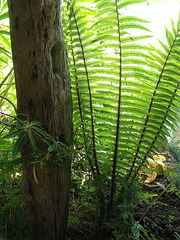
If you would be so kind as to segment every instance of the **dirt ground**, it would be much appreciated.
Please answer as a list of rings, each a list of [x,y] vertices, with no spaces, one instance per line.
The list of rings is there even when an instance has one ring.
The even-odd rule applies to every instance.
[[[180,236],[180,198],[173,192],[165,192],[152,206],[141,221],[141,225],[146,229],[147,229],[149,234],[153,234],[157,240],[174,240],[176,239],[174,235],[174,233],[178,233]],[[139,220],[144,212],[148,205],[145,203],[143,203],[137,207],[135,213],[135,220]],[[156,186],[152,187],[144,186],[143,189],[147,192],[152,194],[156,194],[160,195],[163,190],[160,186]],[[166,186],[169,184],[169,179],[168,181],[167,175],[165,175],[157,177],[156,181],[152,183],[151,185],[156,185],[156,182],[158,182]],[[151,202],[155,199],[153,198],[152,197]]]
[[[155,236],[157,240],[176,240],[174,234],[176,233],[180,235],[180,198],[176,192],[172,191],[167,191],[159,198],[157,202],[155,202],[144,217],[141,223],[145,229],[147,229],[149,233],[151,233]],[[163,188],[157,185],[159,183],[166,187],[170,182],[168,177],[165,173],[165,175],[159,176],[149,186],[143,185],[143,191],[152,194],[156,194],[160,195],[163,191]],[[167,151],[164,149],[159,153],[166,158],[165,164],[175,169],[175,161]],[[140,219],[144,211],[148,206],[144,203],[136,208],[135,215],[135,219],[138,220]],[[150,200],[153,201],[154,199]]]

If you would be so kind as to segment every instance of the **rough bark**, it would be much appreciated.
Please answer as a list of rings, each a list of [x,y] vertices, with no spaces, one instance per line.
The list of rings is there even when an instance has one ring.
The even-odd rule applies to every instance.
[[[61,0],[8,0],[12,49],[17,97],[17,101],[18,113],[28,115],[29,121],[38,120],[45,124],[47,132],[62,141],[66,138],[70,142],[72,138],[72,106],[70,80],[67,61],[67,54],[63,38],[63,34],[61,16]],[[25,196],[28,201],[28,208],[30,221],[34,234],[45,240],[63,240],[67,223],[69,198],[70,168],[70,159],[65,159],[64,164],[59,165],[47,164],[41,169],[39,165],[36,165],[36,174],[38,181],[38,185],[33,176],[32,167],[28,167],[24,172],[24,178]],[[31,151],[27,144],[22,151],[22,155],[28,155]]]

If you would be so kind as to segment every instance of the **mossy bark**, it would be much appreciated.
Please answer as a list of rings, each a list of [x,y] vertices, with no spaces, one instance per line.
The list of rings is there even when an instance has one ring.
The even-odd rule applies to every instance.
[[[17,105],[19,116],[23,114],[28,121],[38,120],[44,123],[47,132],[56,138],[62,141],[66,138],[71,143],[72,135],[72,104],[70,80],[67,59],[67,54],[64,42],[61,14],[61,1],[57,0],[8,0],[10,23],[11,39],[17,98]],[[41,169],[39,165],[35,165],[36,172],[36,176],[38,180],[38,185],[33,176],[33,167],[29,167],[24,170],[24,177],[25,197],[26,197],[30,221],[34,234],[45,240],[61,240],[65,239],[65,233],[68,215],[70,172],[71,160],[67,157],[61,165],[48,163]],[[30,147],[26,144],[22,152],[23,155],[28,155],[31,151]]]

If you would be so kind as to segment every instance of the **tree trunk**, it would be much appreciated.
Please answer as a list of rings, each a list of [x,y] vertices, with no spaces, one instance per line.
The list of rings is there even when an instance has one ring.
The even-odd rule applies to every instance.
[[[12,49],[17,97],[17,106],[19,114],[24,114],[29,121],[38,120],[45,124],[46,131],[53,136],[61,141],[66,139],[71,143],[72,135],[72,105],[70,79],[69,75],[67,59],[67,54],[63,38],[63,32],[61,14],[61,0],[8,0]],[[33,176],[32,166],[24,169],[24,180],[25,196],[28,202],[27,204],[28,208],[30,221],[33,232],[39,239],[48,240],[60,240],[65,239],[65,233],[68,215],[69,195],[70,173],[71,162],[68,158],[64,160],[64,164],[59,165],[48,163],[41,169],[37,163],[35,166],[38,185]],[[23,156],[31,153],[30,147],[26,144],[22,152]]]

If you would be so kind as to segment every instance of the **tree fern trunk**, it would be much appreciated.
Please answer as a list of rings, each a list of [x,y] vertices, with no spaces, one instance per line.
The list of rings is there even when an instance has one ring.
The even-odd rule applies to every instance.
[[[51,0],[47,1],[39,0],[8,0],[11,28],[11,38],[17,95],[18,115],[25,114],[25,119],[31,120],[38,120],[45,124],[45,128],[49,134],[62,141],[71,141],[72,137],[72,105],[69,75],[66,50],[63,38],[63,33],[61,19],[61,1],[57,0]],[[31,225],[35,235],[40,235],[42,240],[57,240],[65,238],[65,231],[67,223],[69,198],[70,168],[71,163],[70,159],[64,159],[64,164],[54,165],[49,162],[42,168],[36,163],[35,170],[38,184],[33,177],[33,167],[29,167],[24,170],[24,182],[25,192]],[[22,151],[22,155],[27,155],[31,153],[30,147],[27,143]]]

